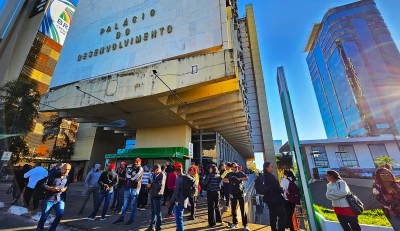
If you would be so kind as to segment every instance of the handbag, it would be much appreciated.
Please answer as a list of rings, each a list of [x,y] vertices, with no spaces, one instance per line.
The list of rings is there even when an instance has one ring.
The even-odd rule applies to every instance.
[[[6,194],[11,194],[13,191],[13,186],[11,186],[6,190]]]
[[[359,215],[363,212],[365,207],[364,206],[363,202],[351,191],[349,191],[346,196],[346,200],[348,203],[353,212],[357,215]],[[339,184],[339,190],[340,188],[340,182]]]

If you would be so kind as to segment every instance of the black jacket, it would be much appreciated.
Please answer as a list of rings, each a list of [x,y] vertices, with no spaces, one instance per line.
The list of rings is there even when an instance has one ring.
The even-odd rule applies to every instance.
[[[116,185],[118,184],[118,175],[114,171],[108,170],[110,171],[104,172],[102,173],[99,178],[98,183],[103,191],[104,189],[105,191],[105,185],[107,185],[111,188]]]
[[[283,196],[282,197],[283,190],[280,186],[279,182],[275,176],[272,173],[265,171],[264,175],[266,184],[270,189],[266,195],[264,195],[263,201],[267,203],[283,203],[285,200]]]
[[[155,174],[152,176],[153,178],[151,185],[150,192],[149,192],[151,197],[160,197],[160,199],[163,195],[164,189],[166,186],[166,174],[163,172],[159,172],[161,173]]]

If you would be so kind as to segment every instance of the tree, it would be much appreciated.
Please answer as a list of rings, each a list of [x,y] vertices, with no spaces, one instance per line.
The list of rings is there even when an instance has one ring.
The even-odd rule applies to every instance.
[[[75,119],[64,119],[59,117],[58,114],[50,116],[49,120],[48,120],[43,123],[44,129],[42,140],[43,144],[48,140],[56,139],[55,140],[51,157],[60,160],[69,160],[74,153],[74,141],[76,137],[77,127],[78,129],[78,124]],[[62,136],[61,140],[57,139]]]
[[[40,94],[37,88],[37,83],[33,80],[20,78],[16,80],[7,82],[0,86],[0,94],[1,110],[0,114],[1,116],[0,131],[6,135],[17,134],[9,138],[3,139],[4,142],[0,148],[8,149],[9,151],[13,152],[10,162],[13,164],[19,161],[20,157],[29,155],[29,149],[24,139],[27,133],[32,131],[33,129],[34,120],[38,117],[38,113],[37,109],[40,101]]]
[[[276,156],[276,160],[278,169],[284,170],[287,169],[292,169],[293,167],[293,156],[291,154],[287,153],[282,153],[277,155]]]
[[[391,168],[395,165],[399,165],[399,163],[394,159],[386,155],[387,156],[380,156],[375,159],[374,162],[378,167],[385,167],[389,169],[393,169]]]

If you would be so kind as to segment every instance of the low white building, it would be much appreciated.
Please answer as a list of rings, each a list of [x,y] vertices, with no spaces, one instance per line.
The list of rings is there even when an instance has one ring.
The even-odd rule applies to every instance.
[[[317,173],[322,176],[327,169],[333,169],[338,170],[344,168],[351,170],[360,176],[368,177],[372,175],[376,168],[374,161],[378,156],[388,156],[400,163],[400,137],[391,137],[371,137],[355,138],[333,139],[309,140],[300,141],[303,157],[308,167],[307,172],[309,178],[320,178]],[[286,142],[280,149],[281,152],[289,152],[290,150],[288,143]],[[398,169],[394,172],[398,175]],[[394,168],[398,168],[400,166],[394,166]]]

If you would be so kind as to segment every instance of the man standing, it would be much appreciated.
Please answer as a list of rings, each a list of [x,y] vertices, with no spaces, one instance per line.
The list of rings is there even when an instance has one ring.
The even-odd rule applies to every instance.
[[[223,182],[223,191],[226,202],[225,200],[225,206],[223,210],[224,212],[229,210],[230,199],[230,195],[229,191],[230,187],[229,182]],[[228,173],[232,172],[231,167],[234,165],[230,162],[228,162],[225,166],[225,171],[221,174],[221,178],[224,179]]]
[[[57,163],[49,172],[49,174],[53,174],[57,173],[60,174],[62,163]]]
[[[278,179],[271,173],[274,171],[274,167],[271,162],[266,162],[263,166],[264,171],[265,183],[269,186],[271,190],[268,190],[268,194],[264,195],[263,200],[268,206],[270,219],[271,229],[273,231],[284,231],[286,224],[286,215],[284,206],[285,200],[282,194],[284,193],[282,188],[281,188]],[[278,226],[278,230],[276,226],[277,218],[279,216]]]
[[[166,161],[166,165],[165,172],[168,174],[174,171],[173,167],[170,165],[170,161]]]
[[[102,173],[100,164],[95,164],[94,168],[89,172],[86,178],[84,185],[87,189],[85,197],[80,209],[78,213],[79,216],[83,211],[89,198],[90,198],[91,194],[93,194],[93,208],[95,207],[96,201],[97,199],[100,186],[98,183],[98,181]]]
[[[126,184],[126,161],[125,163],[124,161],[120,163],[120,166],[117,172],[117,173],[119,180],[118,184],[116,188],[116,192],[114,193],[114,197],[116,197],[117,203],[114,212],[117,213],[121,212],[122,207],[124,202],[124,195]],[[114,202],[113,205],[112,204],[111,208],[114,208]]]
[[[129,226],[133,224],[137,207],[138,200],[138,196],[140,192],[142,177],[144,171],[142,167],[141,166],[141,160],[140,158],[136,158],[135,160],[134,158],[134,167],[132,168],[131,175],[131,181],[130,185],[129,194],[125,200],[122,208],[122,212],[118,220],[114,221],[113,224],[119,224],[123,223],[125,215],[129,207],[132,206],[132,210],[131,213],[130,218],[126,224],[125,225],[125,226]]]
[[[247,215],[245,211],[244,198],[244,185],[243,181],[247,181],[248,177],[242,172],[237,170],[237,163],[232,163],[232,172],[228,173],[225,177],[223,182],[231,184],[230,185],[230,189],[229,189],[231,197],[232,225],[231,223],[230,228],[237,228],[238,226],[237,213],[236,206],[239,201],[239,205],[241,212],[242,221],[244,228],[245,231],[249,231],[249,229],[247,225]]]
[[[40,219],[37,226],[37,231],[43,231],[44,227],[44,223],[45,223],[50,213],[50,211],[53,207],[56,213],[56,216],[51,225],[48,231],[55,231],[64,213],[65,203],[65,198],[63,198],[62,193],[66,191],[68,186],[67,183],[67,177],[69,172],[71,168],[71,164],[65,164],[61,169],[60,174],[56,173],[50,175],[50,176],[45,183],[44,186],[48,193],[46,197],[42,203],[42,211]]]
[[[174,192],[170,200],[166,203],[166,207],[170,209],[171,205],[176,205],[174,206],[174,210],[176,225],[176,230],[179,231],[184,231],[183,213],[185,208],[187,207],[188,199],[188,198],[183,195],[183,180],[184,182],[182,175],[182,164],[179,162],[175,162],[174,165],[175,171],[178,176],[177,180],[176,178],[175,188]]]
[[[24,174],[24,178],[29,178],[29,181],[27,186],[26,186],[23,199],[26,207],[29,207],[29,204],[35,187],[37,182],[43,178],[48,176],[48,171],[44,168],[42,167],[40,162],[36,162],[33,169]],[[39,199],[33,198],[33,203],[34,209],[38,208],[39,203]]]
[[[109,205],[109,202],[113,193],[113,187],[118,184],[118,175],[114,172],[115,170],[115,164],[113,163],[108,166],[108,171],[102,173],[99,178],[98,183],[100,185],[100,189],[99,192],[93,212],[86,218],[89,220],[94,220],[98,210],[102,203],[103,199],[105,199],[105,203],[104,203],[100,220],[102,221],[107,219],[106,218],[105,216]]]
[[[162,216],[161,209],[161,200],[165,186],[166,180],[166,176],[161,170],[161,169],[160,165],[156,164],[153,169],[154,174],[152,177],[152,183],[147,185],[150,191],[149,192],[151,199],[151,222],[149,228],[145,231],[155,231],[153,230],[160,231],[161,229]]]

